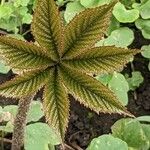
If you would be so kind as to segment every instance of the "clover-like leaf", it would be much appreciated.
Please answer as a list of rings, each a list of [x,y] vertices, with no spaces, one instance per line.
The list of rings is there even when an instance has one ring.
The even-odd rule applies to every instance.
[[[91,142],[87,149],[88,150],[111,150],[109,149],[114,150],[128,150],[128,146],[127,143],[122,140],[118,138],[116,138],[111,135],[104,134],[104,135],[97,137],[99,138],[94,138]]]
[[[9,19],[12,14],[13,10],[12,7],[7,6],[9,5],[1,5],[0,8],[0,19],[5,18]]]
[[[89,1],[85,0],[80,0],[80,2],[84,7],[89,8],[100,6],[105,4],[109,4],[112,0],[87,0]]]
[[[127,79],[129,86],[130,90],[134,90],[133,91],[138,87],[140,86],[140,85],[144,80],[143,76],[142,76],[141,72],[137,71],[133,71],[132,73],[132,77],[128,78]]]
[[[141,4],[140,10],[140,14],[143,19],[150,19],[150,12],[149,14],[150,8],[150,0],[149,0],[146,2],[142,5]]]
[[[25,140],[24,138],[25,143],[24,145],[26,150],[49,150],[49,146],[48,145],[50,144],[54,146],[55,145],[61,144],[61,140],[60,139],[56,134],[54,130],[46,124],[44,123],[33,123],[35,124],[31,124],[26,127],[25,136]]]
[[[73,2],[67,3],[65,12],[64,13],[64,18],[67,23],[69,23],[76,15],[78,13],[84,10],[86,8],[82,6],[79,1],[75,1]]]
[[[125,6],[121,3],[119,1],[114,7],[113,14],[119,22],[126,23],[128,23],[133,22],[139,18],[139,10],[137,9],[126,10]]]
[[[16,7],[23,6],[27,6],[30,0],[15,0],[14,3],[15,8]]]
[[[113,31],[119,28],[120,27],[120,23],[112,14],[111,21],[109,27],[107,31],[107,35],[110,35],[112,31]]]
[[[40,118],[44,116],[43,110],[41,109],[43,109],[42,104],[40,101],[33,101],[31,104],[28,114],[27,118],[27,122],[33,122],[31,121],[35,122],[39,120]]]
[[[129,91],[129,87],[128,83],[125,78],[121,73],[114,72],[114,73],[109,83],[108,84],[109,88],[114,91],[116,95],[122,104],[125,106],[128,104],[128,94],[127,92]]]
[[[143,38],[150,39],[150,20],[138,19],[135,23],[136,27],[142,31],[142,35],[145,37]]]
[[[116,47],[120,47],[125,48],[131,44],[133,42],[134,38],[134,32],[130,29],[127,27],[121,27],[111,32],[110,36],[107,37],[107,38],[100,41],[95,45],[98,46],[106,46],[115,45]]]
[[[111,130],[112,128],[112,135],[121,139],[127,143],[129,147],[131,147],[135,149],[143,149],[148,150],[149,148],[149,141],[148,141],[146,136],[142,128],[142,126],[139,121],[132,119],[126,118],[128,119],[121,119],[116,122],[112,127]]]
[[[7,97],[20,98],[34,94],[43,86],[43,108],[47,121],[50,125],[63,140],[67,126],[69,117],[69,102],[67,93],[71,93],[81,103],[98,113],[102,112],[106,113],[118,113],[133,116],[122,105],[112,91],[110,90],[97,80],[86,74],[88,73],[113,71],[122,68],[132,55],[136,54],[138,51],[112,47],[100,47],[94,48],[95,43],[102,38],[108,27],[113,6],[116,4],[116,0],[109,4],[95,8],[89,8],[78,14],[65,27],[63,24],[57,7],[54,0],[45,0],[41,1],[38,1],[35,11],[32,24],[32,32],[38,45],[8,37],[0,37],[0,53],[6,63],[10,65],[14,69],[19,69],[19,74],[15,78],[1,85],[0,86],[0,94]]]
[[[137,2],[135,1],[137,0],[120,0],[121,3],[127,8],[131,8],[133,3]]]
[[[146,45],[142,46],[141,50],[142,49],[141,55],[142,54],[143,57],[150,59],[150,45]]]
[[[125,106],[128,104],[128,93],[127,93],[129,90],[129,86],[127,81],[124,76],[120,73],[114,72],[113,74],[109,74],[99,75],[96,77],[96,79],[105,85],[107,85],[116,95],[121,103]]]
[[[10,67],[5,65],[6,64],[2,61],[0,61],[0,73],[5,74],[6,74],[10,71]]]

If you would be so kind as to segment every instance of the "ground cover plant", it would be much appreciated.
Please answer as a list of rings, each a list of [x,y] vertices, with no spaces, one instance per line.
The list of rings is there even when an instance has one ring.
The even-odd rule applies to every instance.
[[[150,131],[150,125],[148,124],[146,124],[146,122],[149,123],[150,121],[150,117],[148,116],[141,116],[135,119],[127,118],[125,118],[121,119],[114,123],[115,124],[111,127],[112,133],[113,134],[106,134],[92,140],[92,141],[87,150],[97,150],[102,149],[106,150],[110,149],[115,150],[119,149],[122,150],[131,150],[135,149],[140,150],[149,150],[150,146],[150,137],[149,139]]]
[[[52,15],[56,20],[44,18],[43,16],[49,16],[39,8],[35,9],[35,17],[37,14],[37,19],[33,16],[32,31],[36,41],[35,44],[30,42],[30,51],[26,49],[27,42],[20,41],[18,46],[16,43],[12,50],[11,51],[12,39],[15,43],[19,42],[13,38],[2,37],[1,42],[2,55],[5,56],[5,60],[2,71],[3,69],[6,74],[10,69],[9,65],[13,70],[13,72],[21,75],[21,78],[17,77],[17,82],[23,84],[20,86],[14,85],[19,88],[15,93],[15,86],[13,89],[15,78],[5,83],[3,88],[7,87],[9,89],[3,90],[2,88],[2,94],[8,97],[21,98],[24,102],[28,100],[31,104],[31,95],[34,95],[42,87],[44,87],[44,96],[48,96],[53,98],[53,103],[50,105],[47,104],[52,100],[43,101],[45,114],[49,123],[50,127],[55,132],[63,138],[65,133],[68,121],[64,116],[69,116],[69,112],[68,109],[63,110],[64,106],[63,101],[58,95],[56,91],[61,89],[64,93],[65,97],[69,97],[66,93],[72,94],[81,103],[95,111],[99,114],[100,112],[119,113],[130,115],[123,106],[128,105],[128,91],[130,90],[135,91],[143,81],[142,73],[134,70],[133,59],[131,56],[137,52],[136,50],[127,50],[127,47],[134,41],[134,35],[132,30],[128,27],[123,26],[121,21],[116,17],[114,11],[117,10],[118,5],[124,5],[127,9],[131,9],[131,5],[125,1],[122,1],[112,5],[112,1],[92,1],[89,3],[83,0],[79,1],[62,1],[64,0],[56,2],[60,10],[66,5],[66,10],[60,14],[65,17],[64,26],[61,19],[57,21],[58,11]],[[90,11],[94,13],[97,7],[97,12],[99,7],[103,10],[107,8],[110,5],[114,16],[112,18],[110,12],[105,13],[101,20],[92,23],[93,19],[89,24],[81,19],[83,13],[86,17],[86,12]],[[131,61],[132,70],[131,74],[122,74],[114,71],[121,71],[124,65],[127,61]],[[45,94],[48,88],[57,87],[51,95]],[[92,86],[87,83],[87,81],[92,82],[95,89],[95,94],[93,94]],[[27,60],[23,60],[19,52],[22,48],[22,56],[28,56]],[[54,103],[57,96],[61,100],[59,104]],[[30,79],[31,76],[33,78],[27,83],[21,83],[23,80]],[[95,95],[97,93],[99,99],[103,100],[101,102],[97,101]],[[22,37],[30,31],[30,29],[22,34],[21,39],[24,40]],[[46,141],[47,149],[51,149],[48,143],[50,143]],[[88,33],[81,34],[84,29]],[[51,78],[53,71],[56,76]],[[114,100],[113,101],[109,100],[111,95]],[[27,90],[26,91],[20,90],[21,87]],[[45,69],[47,69],[44,77],[43,74]],[[42,5],[43,10],[47,4]],[[59,26],[59,28],[55,28],[54,24]],[[98,81],[92,79],[93,75]],[[68,107],[70,106],[69,102],[66,100]],[[77,26],[81,27],[78,31],[76,27]],[[96,36],[91,36],[93,31]],[[29,2],[29,6],[34,3],[33,2]],[[110,27],[108,21],[111,18]],[[48,30],[51,25],[52,27],[51,31]],[[28,78],[24,78],[27,72]],[[86,73],[86,77],[80,77]],[[99,86],[100,92],[96,92]],[[92,18],[99,17],[98,14]],[[19,107],[26,105],[22,103]],[[105,34],[108,38],[103,38]],[[141,55],[146,56],[144,54],[144,50]],[[50,24],[45,23],[49,20]],[[18,38],[17,33],[14,36]],[[31,88],[32,86],[36,86],[36,88]],[[108,53],[105,52],[107,47]],[[143,6],[143,2],[139,5]],[[74,9],[78,9],[78,11],[74,11]],[[40,13],[36,13],[37,9]],[[137,18],[135,19],[132,20],[133,23]],[[114,44],[118,48],[113,47]],[[116,60],[120,58],[120,62]],[[109,95],[105,94],[107,93],[112,93]],[[10,84],[13,87],[9,88]],[[135,3],[133,7],[137,6]],[[99,26],[103,28],[98,29]],[[13,54],[14,49],[15,47],[15,52]],[[11,60],[12,57],[16,58]],[[103,4],[109,4],[107,6]],[[56,97],[53,97],[54,93]],[[26,146],[25,149],[29,149]],[[53,145],[51,148],[54,149]],[[90,16],[86,18],[89,19]],[[105,84],[108,88],[104,86]],[[52,109],[55,111],[50,111]]]

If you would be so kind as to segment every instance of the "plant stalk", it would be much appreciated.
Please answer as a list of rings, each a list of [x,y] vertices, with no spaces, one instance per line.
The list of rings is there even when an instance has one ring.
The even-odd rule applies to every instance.
[[[134,99],[135,100],[137,100],[137,94],[136,90],[133,91]],[[131,68],[132,72],[135,71],[134,65],[132,61],[131,63]]]
[[[14,129],[13,133],[12,142],[11,150],[21,150],[22,145],[23,147],[24,139],[24,132],[27,120],[27,115],[32,99],[32,97],[30,96],[27,97],[22,99],[20,99],[18,106],[18,112],[15,119],[14,124]]]
[[[2,134],[1,141],[1,150],[4,150],[4,131],[2,131],[1,134]]]
[[[5,0],[1,0],[1,6],[3,6],[5,2]]]

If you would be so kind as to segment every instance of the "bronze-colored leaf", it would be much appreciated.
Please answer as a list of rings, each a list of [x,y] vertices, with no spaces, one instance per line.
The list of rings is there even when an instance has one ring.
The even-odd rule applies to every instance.
[[[63,85],[59,75],[57,69],[52,69],[49,76],[49,80],[47,82],[45,87],[43,99],[44,111],[45,112],[47,121],[50,125],[51,126],[55,128],[61,136],[63,140],[65,133],[67,125],[68,127],[69,111],[69,106],[68,95],[66,92],[64,85]]]
[[[64,57],[66,57],[73,56],[86,49],[88,49],[94,46],[95,43],[102,38],[107,28],[108,28],[109,22],[111,15],[112,9],[116,2],[112,2],[111,4],[98,7],[94,8],[87,9],[84,11],[80,13],[66,26],[65,35],[65,50]]]
[[[46,55],[45,50],[46,49],[37,46],[32,43],[26,42],[12,38],[8,37],[0,36],[0,55],[2,58],[7,64],[8,65],[15,69],[24,70],[38,69],[49,66],[53,65],[54,63],[51,58]]]
[[[122,48],[118,48],[113,46],[104,46],[106,47],[101,46],[103,47],[98,47],[87,50],[75,57],[70,57],[62,62],[65,64],[66,64],[71,67],[87,73],[104,73],[113,72],[113,71],[122,69],[126,63],[128,63],[133,56],[139,52],[139,50],[131,50]]]
[[[57,59],[58,59],[59,55],[61,55],[63,48],[63,33],[64,31],[63,26],[60,15],[59,14],[58,8],[57,8],[55,3],[54,0],[41,0],[43,1],[39,1],[34,15],[32,25],[32,29],[33,35],[34,35],[36,40],[39,44],[47,49],[47,51],[52,58]]]
[[[124,114],[130,116],[132,115],[126,110],[126,109],[119,101],[112,91],[95,79],[89,76],[74,69],[67,67],[63,65],[63,66],[60,67],[60,73],[63,79],[65,85],[73,96],[81,103],[85,105],[87,107],[98,113],[100,112],[109,113],[117,113]]]
[[[1,85],[0,86],[0,94],[6,97],[20,98],[23,97],[28,96],[32,94],[35,94],[41,87],[45,85],[45,83],[49,76],[50,69],[45,69],[47,70],[38,70],[34,71],[26,72],[22,74],[17,76],[11,80]]]

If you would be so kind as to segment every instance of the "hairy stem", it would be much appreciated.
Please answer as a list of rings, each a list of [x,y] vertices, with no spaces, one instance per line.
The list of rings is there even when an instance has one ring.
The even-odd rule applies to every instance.
[[[4,5],[5,1],[6,0],[1,0],[1,6]]]
[[[32,98],[33,97],[29,96],[25,98],[24,98],[19,101],[18,112],[15,119],[14,124],[14,128],[12,140],[12,145],[11,150],[21,150],[22,145],[23,147],[24,137],[24,130],[26,125],[27,115],[30,105]]]

